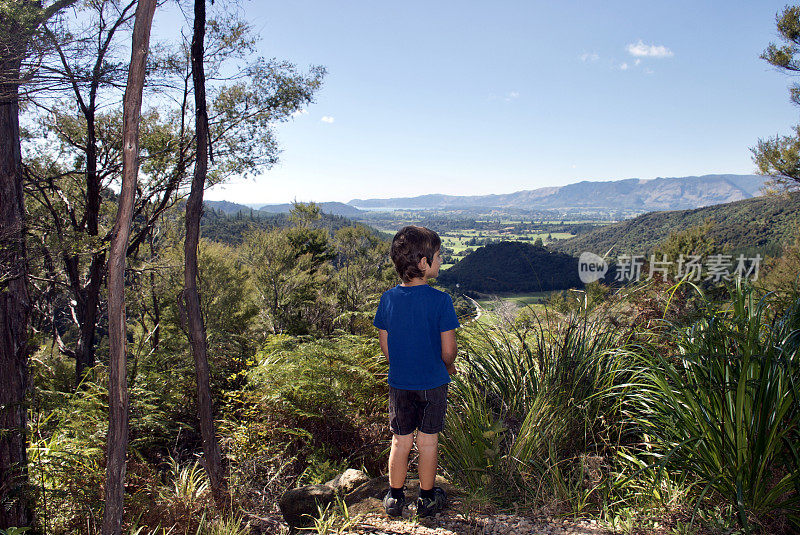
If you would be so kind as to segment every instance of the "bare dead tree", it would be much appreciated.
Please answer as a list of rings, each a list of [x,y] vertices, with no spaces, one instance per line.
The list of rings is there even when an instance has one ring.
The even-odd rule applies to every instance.
[[[128,444],[128,399],[126,358],[127,346],[124,288],[126,254],[130,237],[139,163],[139,124],[141,116],[142,96],[153,16],[157,0],[139,0],[136,11],[132,40],[131,60],[123,104],[123,174],[118,210],[110,247],[108,269],[110,363],[109,370],[109,430],[107,442],[107,459],[105,493],[105,506],[102,527],[102,535],[120,535],[122,526],[126,464],[126,452]]]

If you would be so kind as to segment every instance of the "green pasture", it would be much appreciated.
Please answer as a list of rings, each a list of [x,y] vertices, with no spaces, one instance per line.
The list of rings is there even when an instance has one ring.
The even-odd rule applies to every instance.
[[[493,310],[497,305],[503,301],[508,301],[520,307],[542,304],[554,292],[550,291],[545,291],[541,292],[536,292],[516,293],[489,295],[483,295],[476,300],[481,307],[487,310]]]

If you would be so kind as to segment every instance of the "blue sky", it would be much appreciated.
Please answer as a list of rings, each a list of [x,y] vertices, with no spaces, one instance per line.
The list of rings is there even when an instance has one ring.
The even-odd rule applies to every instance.
[[[789,79],[757,57],[770,41],[776,41],[775,16],[785,1],[634,2],[454,1],[398,2],[321,1],[245,2],[243,12],[261,35],[261,55],[289,60],[301,67],[319,63],[329,70],[322,89],[308,111],[276,129],[282,150],[281,163],[254,179],[236,180],[207,192],[206,199],[248,203],[302,201],[347,201],[353,198],[410,196],[433,193],[462,195],[500,193],[593,180],[754,172],[749,150],[760,138],[788,132],[799,112],[788,100]]]

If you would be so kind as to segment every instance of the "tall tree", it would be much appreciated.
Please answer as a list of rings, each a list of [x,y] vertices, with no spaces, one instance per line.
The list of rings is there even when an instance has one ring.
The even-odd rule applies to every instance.
[[[107,442],[107,457],[104,512],[102,528],[102,535],[120,535],[122,526],[126,464],[126,452],[128,444],[128,401],[126,356],[127,350],[127,331],[124,296],[125,264],[130,236],[139,165],[139,124],[141,115],[142,97],[150,35],[156,0],[139,0],[136,11],[131,48],[131,60],[123,104],[123,173],[118,212],[112,235],[108,266],[110,366],[109,373],[109,430]]]
[[[108,58],[116,33],[132,18],[136,0],[121,6],[116,2],[105,0],[89,5],[97,11],[96,30],[89,33],[88,38],[74,41],[81,43],[71,55],[48,28],[47,34],[56,52],[60,67],[52,75],[64,80],[73,93],[85,125],[85,131],[80,148],[83,154],[85,185],[85,207],[82,216],[73,215],[67,220],[74,223],[76,233],[86,233],[92,246],[91,259],[86,280],[81,280],[80,257],[85,255],[83,251],[68,250],[63,252],[63,258],[76,305],[80,332],[74,349],[65,351],[76,359],[76,385],[82,380],[85,369],[94,365],[94,353],[95,335],[106,251],[98,242],[100,215],[102,180],[109,170],[99,169],[99,158],[97,118],[100,93],[104,86],[113,86],[116,82],[115,71],[122,70]]]
[[[792,189],[800,188],[800,124],[793,126],[794,134],[783,136],[777,135],[773,138],[759,139],[757,146],[751,149],[758,172],[771,177],[770,185],[777,188]],[[771,42],[761,55],[761,58],[785,73],[792,75],[800,74],[800,6],[786,6],[776,17],[776,25],[780,38],[786,44],[778,45]],[[800,105],[800,84],[794,83],[789,87],[790,99],[796,105]]]
[[[58,49],[44,64],[54,82],[48,98],[38,101],[39,108],[48,110],[41,121],[53,144],[39,137],[29,151],[38,161],[27,160],[27,194],[37,201],[47,220],[38,224],[47,244],[60,251],[51,255],[62,260],[64,269],[45,276],[49,279],[60,278],[57,288],[68,287],[70,296],[62,300],[70,307],[75,329],[51,328],[62,353],[76,359],[76,378],[79,382],[84,367],[93,365],[97,321],[103,318],[102,272],[97,270],[107,254],[111,224],[99,221],[100,233],[94,235],[92,222],[103,217],[102,200],[110,195],[110,184],[119,179],[122,146],[118,142],[121,118],[115,102],[118,97],[120,62],[113,53],[113,41],[131,15],[131,4],[110,0],[99,0],[87,4],[92,7],[89,30],[82,30],[83,18],[77,17],[63,23],[81,38],[61,42],[53,30],[50,40]],[[268,166],[276,161],[277,148],[270,125],[284,119],[307,102],[318,86],[325,70],[314,67],[308,75],[297,73],[289,63],[250,58],[254,51],[249,25],[229,16],[206,23],[205,78],[208,83],[208,125],[216,162],[206,182],[216,184],[234,175],[243,175]],[[160,92],[156,105],[143,114],[140,130],[140,157],[143,172],[134,208],[134,224],[127,254],[132,255],[148,243],[153,229],[162,214],[181,198],[190,180],[195,150],[193,90],[190,46],[182,41],[176,49],[170,48],[149,60],[148,91]]]
[[[43,8],[42,3],[28,0],[16,1],[3,0],[0,4],[0,505],[0,528],[15,526],[29,526],[32,520],[31,507],[27,496],[26,413],[24,402],[28,377],[28,359],[27,332],[29,313],[23,189],[19,121],[19,89],[23,81],[22,66],[31,42],[43,23],[75,0],[60,0]]]
[[[46,71],[51,84],[50,90],[36,101],[38,108],[47,110],[41,119],[42,125],[76,156],[74,169],[59,167],[56,175],[35,171],[42,166],[28,165],[29,194],[39,202],[51,219],[49,227],[61,249],[56,256],[63,260],[63,270],[71,296],[72,313],[78,332],[72,346],[63,342],[55,329],[60,351],[76,360],[76,384],[82,380],[85,370],[94,365],[96,329],[102,307],[101,293],[109,236],[108,231],[102,229],[101,210],[104,193],[111,181],[119,178],[122,146],[118,143],[121,114],[115,109],[127,74],[124,61],[114,52],[133,15],[137,1],[99,0],[87,3],[85,11],[70,21],[69,31],[59,32],[44,27],[53,52],[44,58],[42,69]],[[165,184],[162,191],[147,187],[137,199],[136,215],[140,212],[142,204],[168,205],[174,191],[178,188],[183,172],[178,170]],[[178,134],[179,142],[170,144],[176,160],[185,168],[190,137]],[[153,217],[147,217],[147,223],[137,231],[129,252],[144,240],[153,223]],[[112,112],[99,111],[110,106]],[[162,134],[159,141],[167,141]]]
[[[329,297],[323,289],[326,282],[330,281],[330,262],[332,257],[328,229],[315,227],[314,223],[320,219],[320,209],[313,203],[306,205],[296,202],[292,212],[292,225],[288,228],[278,228],[252,231],[246,234],[242,249],[242,261],[251,268],[264,311],[272,331],[276,333],[307,334],[312,327],[326,323],[332,328],[331,321],[322,321],[320,316],[326,316],[333,312]]]
[[[186,206],[186,234],[184,246],[185,258],[184,283],[185,287],[179,298],[186,317],[186,328],[195,361],[198,407],[206,469],[215,502],[220,509],[226,508],[227,494],[220,450],[215,432],[210,385],[210,373],[207,350],[207,341],[197,284],[198,273],[197,254],[204,189],[208,170],[209,138],[204,65],[204,45],[206,22],[206,11],[205,0],[194,0],[194,20],[191,59],[195,104],[196,157],[191,190]]]
[[[388,245],[368,228],[362,225],[342,227],[335,232],[333,242],[335,253],[334,263],[336,274],[334,279],[336,295],[340,312],[337,321],[340,325],[346,325],[350,334],[357,334],[360,329],[371,328],[372,309],[375,307],[374,296],[382,291],[384,287],[391,284],[391,279],[386,276],[389,267],[388,260]]]
[[[185,325],[195,362],[199,417],[203,443],[205,462],[215,502],[220,509],[227,506],[227,492],[222,459],[214,427],[207,339],[197,282],[198,276],[197,253],[203,204],[203,195],[208,176],[208,162],[212,147],[206,98],[205,44],[206,20],[206,0],[195,0],[194,11],[193,36],[191,46],[191,68],[195,105],[195,164],[190,194],[186,206],[186,236],[184,246],[184,289],[179,298],[179,304],[184,313]],[[238,135],[245,132],[269,134],[269,122],[284,119],[310,100],[324,71],[317,69],[313,78],[305,79],[295,76],[291,65],[283,63],[277,71],[273,65],[257,62],[246,69],[252,85],[237,84],[219,89],[216,100],[217,111],[227,108],[235,113],[226,112],[224,122],[220,124],[224,131],[238,123],[247,126],[237,134],[235,129],[219,140],[223,147],[223,154],[237,152],[243,155],[264,150],[247,142]],[[219,173],[247,172],[248,168],[228,158],[219,169]],[[275,149],[274,141],[270,135],[260,140]],[[275,156],[273,152],[263,164],[269,165],[275,162]],[[235,148],[229,143],[236,139]]]

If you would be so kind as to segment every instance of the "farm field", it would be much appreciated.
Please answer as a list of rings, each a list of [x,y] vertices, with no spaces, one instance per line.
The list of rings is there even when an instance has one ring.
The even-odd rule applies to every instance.
[[[476,249],[489,243],[504,241],[519,241],[533,243],[538,239],[542,240],[543,244],[547,245],[556,241],[574,238],[576,234],[568,232],[551,231],[544,227],[521,232],[516,230],[513,225],[521,225],[520,221],[507,221],[507,228],[491,229],[482,229],[468,228],[438,232],[442,240],[445,261],[441,267],[444,271],[456,263],[451,260],[459,261]],[[378,230],[392,235],[396,229],[379,227]],[[555,225],[561,226],[561,222],[556,222]]]
[[[489,243],[504,241],[517,241],[533,243],[540,239],[545,246],[558,240],[566,240],[576,236],[568,232],[551,232],[545,229],[528,232],[514,232],[510,230],[489,231],[485,230],[466,229],[455,232],[445,232],[440,234],[444,248],[444,254],[445,262],[440,269],[447,269],[478,248]]]
[[[565,232],[548,232],[547,230],[530,232],[519,233],[511,231],[480,231],[471,229],[457,232],[449,232],[441,234],[444,245],[456,255],[460,255],[464,251],[470,247],[474,248],[480,246],[483,240],[501,241],[501,240],[534,242],[537,238],[541,238],[545,245],[549,242],[571,238],[576,235]]]
[[[440,269],[445,271],[482,246],[503,241],[510,241],[534,244],[541,240],[542,245],[550,245],[577,237],[598,227],[612,222],[607,220],[559,220],[550,218],[520,217],[509,216],[468,218],[460,214],[447,214],[420,211],[416,212],[393,212],[371,213],[368,219],[362,221],[390,237],[401,227],[408,224],[420,225],[436,230],[442,240],[443,263]],[[521,301],[514,304],[528,304],[524,298],[513,298]]]

